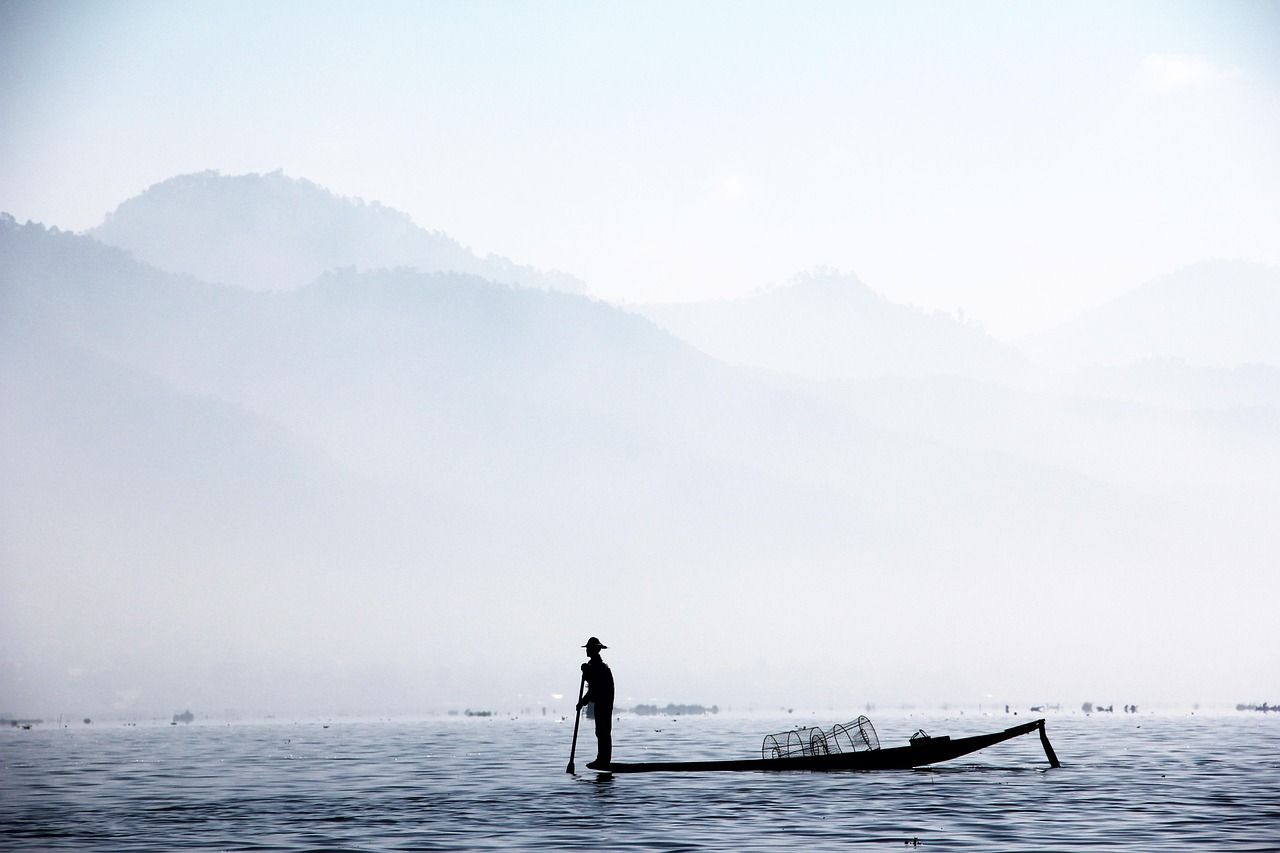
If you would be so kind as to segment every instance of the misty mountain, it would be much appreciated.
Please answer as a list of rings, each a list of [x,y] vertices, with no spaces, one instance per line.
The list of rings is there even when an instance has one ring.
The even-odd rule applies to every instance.
[[[892,303],[852,276],[824,270],[801,276],[789,285],[740,299],[697,303],[637,306],[635,310],[704,351],[724,361],[818,380],[946,374],[1001,381],[1016,381],[1026,371],[1022,355],[985,334],[979,325],[940,313]]]
[[[386,708],[420,709],[546,690],[563,645],[573,648],[581,615],[611,627],[610,642],[645,650],[627,674],[632,684],[706,685],[707,677],[682,665],[692,635],[714,653],[751,662],[752,672],[721,673],[721,692],[743,697],[767,670],[771,696],[832,672],[826,658],[798,664],[813,630],[856,648],[897,629],[893,607],[849,609],[824,603],[910,600],[933,615],[929,634],[904,649],[882,648],[874,670],[847,670],[866,691],[902,683],[893,666],[924,650],[966,649],[972,662],[951,670],[961,681],[994,655],[1021,672],[1016,649],[999,650],[985,631],[961,627],[994,615],[988,589],[1032,613],[1041,593],[1014,583],[1031,552],[1039,566],[1082,565],[1098,583],[1178,520],[1161,551],[1194,554],[1196,530],[1178,506],[1007,451],[955,445],[877,424],[846,403],[715,360],[633,313],[577,295],[519,288],[461,274],[344,270],[288,292],[254,292],[163,272],[90,238],[0,219],[0,384],[5,476],[14,484],[3,504],[5,695],[85,697],[88,683],[104,704],[163,703],[175,692],[226,705],[346,708],[377,695]],[[33,683],[15,666],[34,659],[58,661],[48,682]],[[182,670],[163,663],[165,648],[184,648]],[[478,667],[498,680],[482,684],[461,674]],[[1143,617],[1152,625],[1182,612],[1177,607]],[[493,648],[493,636],[509,637],[519,648]],[[1114,542],[1117,517],[1131,541]]]
[[[634,314],[579,296],[505,286],[469,276],[395,271],[331,273],[292,293],[254,293],[161,272],[90,239],[9,221],[2,234],[5,324],[78,348],[158,379],[177,392],[236,406],[348,471],[381,482],[537,514],[557,505],[573,516],[583,513],[608,529],[613,508],[597,499],[610,480],[626,484],[615,508],[704,520],[709,531],[726,494],[751,495],[746,505],[778,508],[807,490],[815,519],[829,506],[905,503],[916,499],[902,460],[952,466],[957,461],[873,428],[816,397],[767,382],[714,360]],[[671,504],[669,488],[694,505]]]
[[[373,202],[341,197],[309,181],[285,177],[281,172],[227,176],[210,171],[171,178],[124,202],[89,234],[106,243],[124,248],[143,261],[166,271],[188,274],[207,281],[266,291],[290,290],[311,282],[321,273],[336,268],[376,269],[406,267],[428,272],[448,271],[474,274],[499,282],[580,293],[585,285],[565,273],[541,271],[492,254],[482,258],[444,233],[421,229],[406,214]]]
[[[1280,269],[1247,261],[1203,261],[1151,281],[1052,330],[1020,342],[1021,348],[1041,362],[1059,367],[1118,366],[1151,359],[1178,359],[1199,367],[1232,367],[1257,362],[1280,368]]]
[[[1049,608],[1104,628],[1169,636],[1189,618],[1220,626],[1260,613],[1264,601],[1233,602],[1222,579],[1253,576],[1274,551],[1273,409],[1185,410],[1173,428],[1154,404],[1017,390],[953,376],[811,382],[723,363],[636,314],[576,294],[517,287],[461,273],[339,269],[289,291],[258,292],[162,271],[100,241],[0,217],[0,460],[9,488],[0,504],[0,639],[8,652],[0,676],[6,706],[49,697],[122,709],[198,701],[227,706],[420,710],[547,694],[583,623],[608,626],[609,645],[629,650],[628,683],[647,692],[715,687],[716,698],[780,698],[821,683],[833,698],[957,689],[992,676],[1049,684],[1009,631],[1035,633]],[[1107,653],[1102,633],[1051,654],[1055,683],[1091,684],[1091,655]],[[1213,566],[1214,587],[1162,584],[1169,567]],[[688,654],[694,637],[701,651],[743,664],[708,675]],[[1160,605],[1139,613],[1117,610],[1111,602],[1137,593]],[[1230,656],[1198,636],[1186,640],[1186,655]],[[922,658],[947,661],[923,681],[909,674]],[[838,654],[812,655],[812,636],[822,635]],[[1136,448],[1145,450],[1138,463],[1107,467]],[[902,601],[920,617],[904,635]],[[1027,582],[1063,574],[1070,586]],[[1155,478],[1160,465],[1190,473]],[[1246,677],[1225,665],[1214,678]],[[873,647],[871,658],[837,652]]]

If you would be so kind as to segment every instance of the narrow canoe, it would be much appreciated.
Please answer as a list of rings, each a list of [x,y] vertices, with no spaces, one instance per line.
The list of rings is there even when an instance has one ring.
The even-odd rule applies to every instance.
[[[731,771],[820,771],[906,769],[947,761],[1038,730],[1048,759],[1053,767],[1060,766],[1045,733],[1045,721],[1040,719],[994,733],[961,738],[938,737],[915,740],[908,746],[876,749],[868,751],[763,759],[719,760],[639,763],[611,762],[606,769],[614,773]]]

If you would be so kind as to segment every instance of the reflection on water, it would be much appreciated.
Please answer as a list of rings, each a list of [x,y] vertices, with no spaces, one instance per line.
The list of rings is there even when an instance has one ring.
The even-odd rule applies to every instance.
[[[1049,733],[1064,766],[1050,771],[1037,737],[1030,735],[932,769],[866,773],[612,774],[564,773],[571,727],[546,721],[470,720],[366,723],[93,727],[0,731],[0,847],[23,849],[167,850],[174,849],[385,849],[456,850],[492,847],[776,850],[845,847],[900,849],[915,840],[929,850],[994,849],[1280,849],[1280,719],[1244,714],[1231,716],[1049,717]],[[614,729],[618,760],[749,757],[758,750],[758,735],[796,722],[723,716],[670,721],[622,716]],[[917,728],[957,736],[1004,729],[1017,718],[915,716],[877,719],[885,747],[902,742]]]

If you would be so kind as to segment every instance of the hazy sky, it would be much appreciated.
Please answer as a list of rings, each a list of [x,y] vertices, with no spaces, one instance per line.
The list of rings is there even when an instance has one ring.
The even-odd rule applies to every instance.
[[[848,269],[893,299],[973,315],[1004,337],[1037,330],[1151,278],[1206,256],[1280,261],[1280,3],[474,3],[33,3],[0,1],[0,210],[65,228],[86,229],[121,201],[174,174],[214,168],[227,173],[276,170],[409,212],[422,227],[446,231],[474,249],[576,274],[601,297],[639,302],[741,295],[819,264]]]

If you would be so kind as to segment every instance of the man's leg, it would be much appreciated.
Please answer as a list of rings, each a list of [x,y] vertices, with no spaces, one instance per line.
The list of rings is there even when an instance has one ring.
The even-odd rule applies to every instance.
[[[598,751],[597,763],[607,763],[611,762],[612,744],[611,734],[612,716],[612,708],[603,708],[597,705],[595,720]]]

